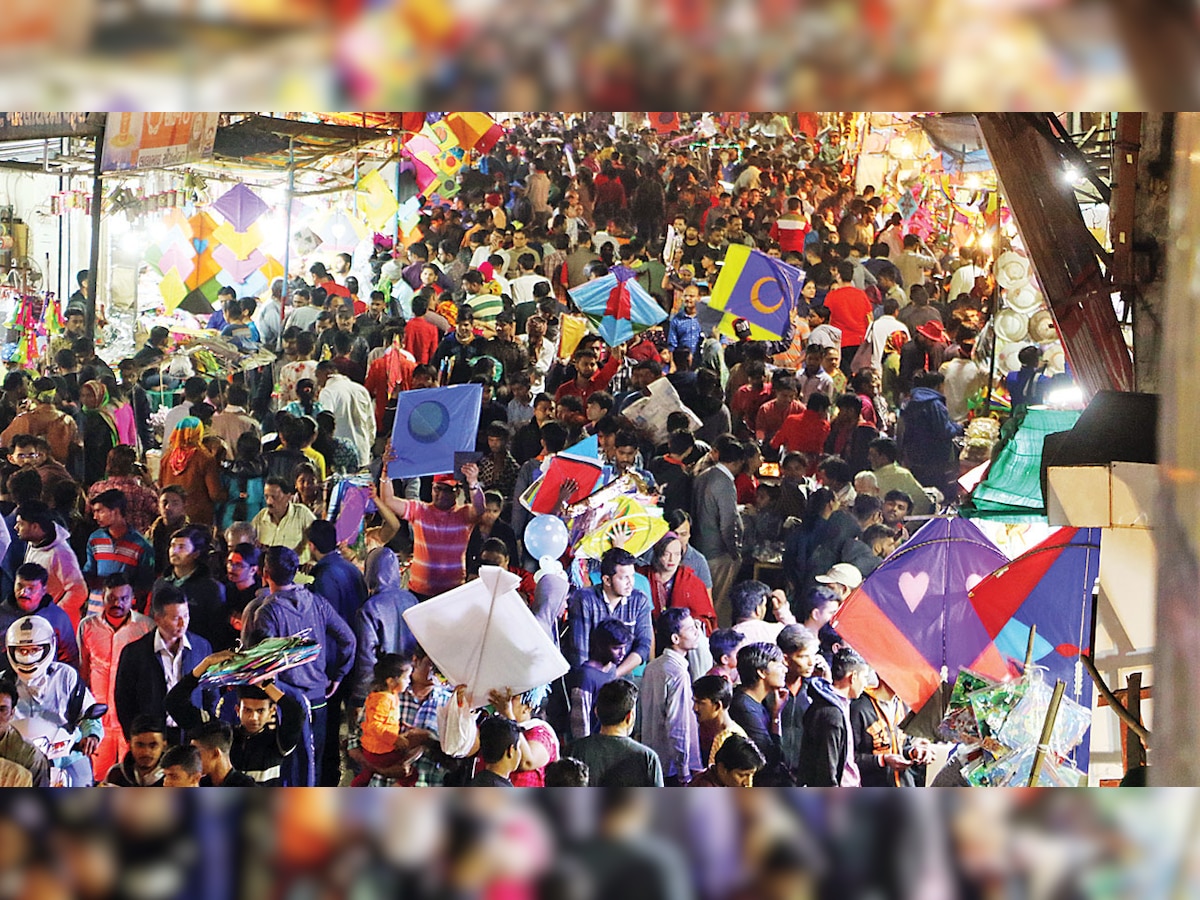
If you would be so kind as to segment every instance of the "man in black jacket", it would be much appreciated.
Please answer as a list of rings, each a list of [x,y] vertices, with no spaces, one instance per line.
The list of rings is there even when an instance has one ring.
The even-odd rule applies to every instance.
[[[114,694],[117,715],[127,740],[131,739],[133,720],[141,714],[164,715],[167,692],[213,650],[204,638],[188,632],[189,614],[187,599],[179,589],[162,583],[152,595],[151,612],[157,628],[129,645],[122,651],[118,666]],[[192,694],[192,703],[209,710],[215,706],[216,692],[208,689],[202,690],[197,687]],[[168,720],[166,735],[169,744],[179,744],[181,737],[179,723]],[[165,672],[169,669],[173,673],[169,684]]]
[[[831,681],[815,677],[810,683],[809,692],[812,702],[803,719],[803,732],[797,776],[799,784],[812,787],[861,786],[861,775],[853,754],[853,736],[850,715],[851,703],[864,692],[870,668],[860,655],[850,648],[841,648],[833,656],[831,663]]]

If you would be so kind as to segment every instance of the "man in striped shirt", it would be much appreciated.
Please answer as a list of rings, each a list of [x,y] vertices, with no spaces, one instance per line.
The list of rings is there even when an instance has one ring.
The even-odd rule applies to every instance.
[[[91,590],[99,589],[107,576],[121,572],[128,576],[136,594],[144,597],[155,579],[154,552],[146,538],[130,527],[125,518],[127,503],[125,495],[117,488],[100,492],[91,502],[92,515],[98,526],[88,539],[86,558],[83,572]],[[89,601],[88,615],[101,612],[100,603],[94,605]]]
[[[426,599],[462,585],[466,579],[465,553],[472,529],[485,508],[483,491],[478,479],[478,465],[468,462],[461,467],[470,497],[469,504],[457,504],[459,483],[453,475],[438,475],[433,480],[432,503],[396,498],[390,477],[381,479],[381,500],[399,516],[412,524],[414,539],[413,557],[409,575],[409,589],[421,599]],[[384,470],[395,455],[389,442],[384,455]]]

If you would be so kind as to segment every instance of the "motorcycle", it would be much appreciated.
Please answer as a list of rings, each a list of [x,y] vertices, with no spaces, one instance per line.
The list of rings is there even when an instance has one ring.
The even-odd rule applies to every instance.
[[[83,710],[77,721],[62,726],[43,718],[26,718],[15,721],[13,725],[23,738],[47,756],[51,764],[51,787],[74,787],[69,769],[59,766],[56,762],[79,750],[82,739],[79,728],[84,721],[102,719],[108,710],[107,704],[96,703]]]

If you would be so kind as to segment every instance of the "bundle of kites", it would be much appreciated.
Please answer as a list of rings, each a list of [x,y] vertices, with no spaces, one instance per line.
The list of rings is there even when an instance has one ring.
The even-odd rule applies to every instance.
[[[22,367],[32,367],[44,350],[48,339],[63,332],[64,324],[57,300],[51,295],[39,319],[38,312],[42,302],[40,296],[33,294],[22,294],[6,289],[12,302],[11,312],[4,323],[4,328],[18,333],[17,342],[4,344],[3,359]]]
[[[962,762],[962,775],[970,786],[1023,787],[1029,784],[1051,703],[1053,690],[1044,677],[1044,669],[1029,665],[1021,679],[1001,682],[963,668],[956,681],[946,715],[938,727],[938,737],[960,744],[954,755]],[[1086,775],[1073,765],[1069,757],[1086,735],[1091,719],[1088,709],[1064,696],[1054,716],[1036,787],[1077,787],[1086,783]]]
[[[661,510],[636,475],[628,474],[614,477],[611,468],[600,463],[596,438],[591,437],[552,458],[542,474],[518,500],[535,515],[534,522],[543,517],[551,517],[557,508],[564,484],[572,480],[576,486],[567,499],[567,506],[562,518],[568,534],[567,545],[575,559],[599,559],[611,545],[611,535],[614,530],[625,529],[630,533],[624,548],[635,556],[641,555],[669,530]],[[561,554],[550,552],[556,558]]]
[[[226,687],[257,684],[275,677],[281,672],[304,664],[317,657],[321,647],[310,635],[310,631],[306,630],[298,634],[284,637],[268,638],[249,648],[237,650],[231,658],[208,669],[201,677],[200,682],[204,686]]]

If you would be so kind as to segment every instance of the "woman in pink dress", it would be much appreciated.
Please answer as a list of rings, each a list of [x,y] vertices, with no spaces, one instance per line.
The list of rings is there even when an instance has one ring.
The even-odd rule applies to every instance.
[[[497,713],[515,721],[523,731],[520,742],[521,760],[519,768],[510,775],[510,779],[515,787],[543,787],[545,783],[545,766],[560,759],[560,745],[553,728],[536,714],[549,693],[549,686],[545,685],[517,695],[507,696],[495,691],[491,698]]]

